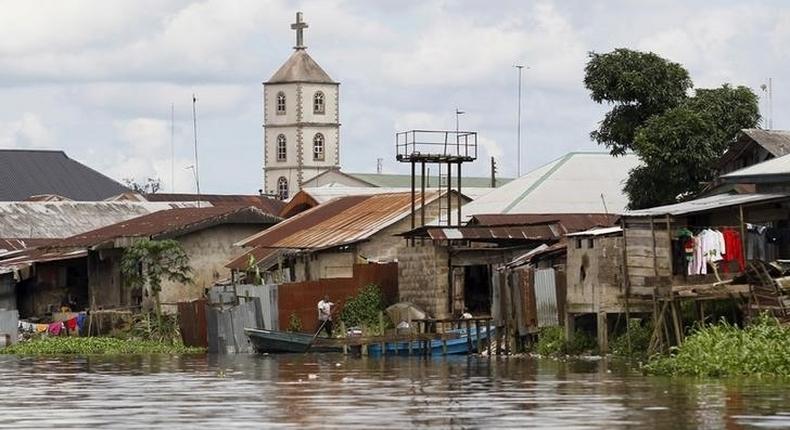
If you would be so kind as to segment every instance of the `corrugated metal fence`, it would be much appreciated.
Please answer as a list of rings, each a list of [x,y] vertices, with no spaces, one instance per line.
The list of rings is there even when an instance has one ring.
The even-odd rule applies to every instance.
[[[236,286],[236,291],[240,301],[254,299],[258,299],[260,303],[263,324],[259,327],[274,330],[279,330],[278,317],[279,319],[278,304],[278,285],[274,284],[270,285],[258,285],[242,284]]]
[[[12,310],[16,309],[15,283],[13,279],[13,275],[10,273],[0,274],[0,310]]]
[[[206,313],[207,299],[199,299],[191,302],[178,302],[179,327],[184,344],[188,346],[201,347],[208,347]]]
[[[255,298],[230,308],[221,308],[208,306],[206,311],[208,342],[208,352],[233,353],[251,353],[253,349],[243,329],[259,327],[263,325],[259,299]]]
[[[10,344],[16,343],[18,335],[18,311],[14,310],[0,310],[0,347]]]
[[[555,271],[553,268],[535,270],[534,275],[534,286],[538,327],[559,326],[557,295]]]
[[[396,302],[398,297],[398,280],[397,263],[387,263],[385,264],[354,264],[353,278],[331,278],[302,282],[281,284],[278,289],[277,295],[279,326],[281,330],[287,330],[292,313],[301,321],[303,331],[314,332],[319,326],[317,315],[317,304],[325,294],[335,303],[337,315],[342,311],[345,301],[358,293],[361,288],[374,283],[380,288],[386,304],[392,304]]]

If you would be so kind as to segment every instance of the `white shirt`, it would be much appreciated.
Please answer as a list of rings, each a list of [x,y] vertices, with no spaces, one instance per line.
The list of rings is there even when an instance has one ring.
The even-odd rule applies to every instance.
[[[331,308],[335,304],[329,301],[324,301],[323,299],[318,302],[318,319],[321,321],[332,321],[331,312]]]

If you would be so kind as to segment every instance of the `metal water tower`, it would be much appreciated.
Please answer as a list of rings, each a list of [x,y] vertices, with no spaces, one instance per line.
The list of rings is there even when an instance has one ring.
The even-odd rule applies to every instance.
[[[396,157],[397,161],[411,164],[411,229],[417,228],[416,215],[416,204],[417,200],[416,187],[416,166],[420,163],[420,226],[425,226],[425,199],[426,177],[426,164],[438,164],[440,173],[445,164],[447,177],[446,186],[446,208],[440,204],[440,212],[446,210],[448,227],[453,225],[452,214],[453,166],[456,166],[457,216],[457,225],[461,225],[462,217],[461,211],[462,201],[461,193],[462,187],[462,163],[474,161],[477,157],[477,133],[469,131],[412,130],[396,133]]]

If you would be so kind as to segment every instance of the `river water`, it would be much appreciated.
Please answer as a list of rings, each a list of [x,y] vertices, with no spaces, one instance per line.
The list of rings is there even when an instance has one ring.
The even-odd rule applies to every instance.
[[[606,361],[560,361],[525,358],[490,358],[482,357],[365,359],[331,355],[292,355],[270,356],[146,356],[55,358],[23,358],[0,356],[0,428],[217,428],[538,428],[669,428],[790,428],[790,385],[788,380],[711,380],[646,377],[617,363]]]

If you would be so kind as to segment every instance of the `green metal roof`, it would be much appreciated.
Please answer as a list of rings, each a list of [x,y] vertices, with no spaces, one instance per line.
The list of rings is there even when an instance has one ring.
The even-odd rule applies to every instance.
[[[386,174],[364,173],[345,173],[348,175],[378,187],[390,187],[411,188],[411,175],[407,174]],[[464,176],[462,182],[462,187],[472,187],[487,188],[491,186],[491,181],[490,177],[468,177]],[[433,175],[427,176],[426,186],[435,187],[439,185],[439,175]],[[496,178],[496,186],[499,187],[511,181],[511,178]],[[451,178],[453,188],[457,188],[457,177]],[[420,186],[421,175],[416,175],[416,186]]]

